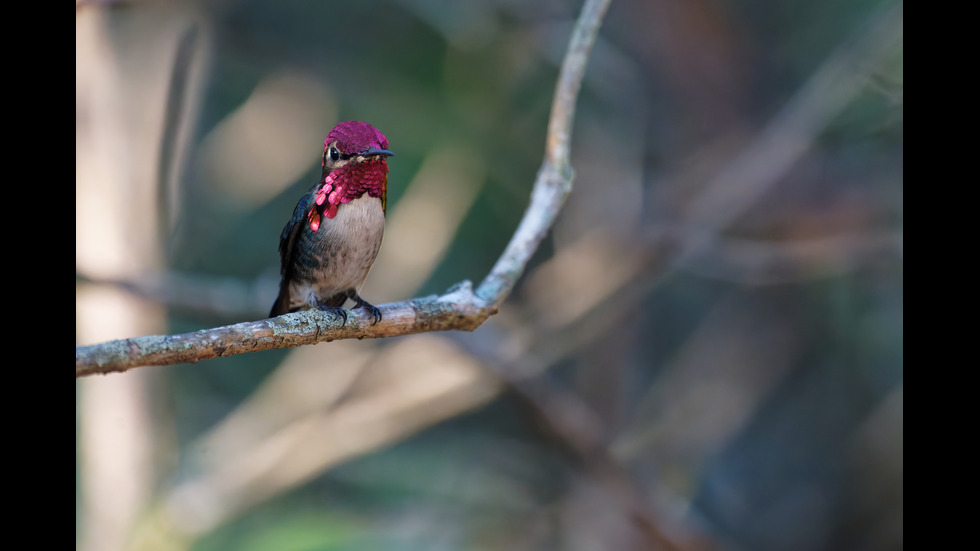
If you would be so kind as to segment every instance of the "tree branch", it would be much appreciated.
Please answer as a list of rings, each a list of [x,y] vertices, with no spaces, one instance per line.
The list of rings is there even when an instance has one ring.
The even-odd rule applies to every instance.
[[[474,330],[496,313],[523,273],[530,259],[553,224],[572,187],[573,172],[569,162],[569,144],[574,121],[575,105],[595,38],[610,0],[586,0],[570,40],[557,82],[546,139],[545,159],[535,181],[529,206],[511,240],[493,268],[474,293],[470,281],[462,282],[443,295],[381,305],[382,321],[372,326],[362,325],[356,315],[348,316],[347,321],[317,310],[308,310],[268,319],[168,336],[147,336],[76,347],[76,377],[125,371],[138,366],[179,364],[261,350],[291,347],[346,338],[376,338],[444,330]]]

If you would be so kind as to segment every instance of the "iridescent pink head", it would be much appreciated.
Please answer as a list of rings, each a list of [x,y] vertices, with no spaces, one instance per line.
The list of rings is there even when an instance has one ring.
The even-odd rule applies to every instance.
[[[363,153],[372,149],[388,150],[388,140],[380,131],[368,123],[357,121],[346,121],[338,124],[333,128],[325,139],[324,144],[325,151],[331,142],[337,141],[336,146],[342,154],[349,155]]]
[[[394,154],[388,150],[388,140],[379,130],[367,123],[356,121],[346,121],[336,125],[325,138],[322,162],[323,168],[320,185],[314,192],[314,203],[307,214],[310,230],[316,234],[324,218],[333,219],[341,206],[366,194],[371,197],[380,198],[382,212],[386,207],[386,194],[388,167],[385,158]]]

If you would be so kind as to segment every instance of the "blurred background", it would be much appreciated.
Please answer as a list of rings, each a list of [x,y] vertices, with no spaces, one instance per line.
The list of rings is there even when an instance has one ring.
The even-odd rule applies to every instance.
[[[502,310],[474,333],[436,333],[371,341],[344,341],[76,380],[76,548],[84,551],[134,549],[187,550],[889,550],[903,547],[903,3],[874,0],[614,0],[601,29],[580,95],[572,145],[575,187],[555,226]],[[540,162],[555,79],[581,2],[495,0],[483,2],[388,1],[348,2],[215,0],[207,2],[97,1],[76,3],[76,345],[142,335],[179,333],[266,317],[279,285],[278,237],[298,198],[318,176],[323,136],[338,120],[367,120],[387,134],[392,150],[385,242],[361,295],[376,304],[443,292],[464,278],[479,283],[502,252],[523,213]]]

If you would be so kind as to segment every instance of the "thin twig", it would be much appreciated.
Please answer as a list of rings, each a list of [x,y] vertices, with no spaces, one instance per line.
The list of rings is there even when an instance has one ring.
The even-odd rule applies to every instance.
[[[576,101],[590,53],[602,19],[609,5],[609,0],[588,0],[584,6],[575,27],[562,65],[553,99],[546,141],[545,158],[536,179],[529,206],[509,244],[489,274],[479,286],[476,295],[497,307],[505,300],[522,274],[529,260],[553,224],[572,188],[573,172],[569,159],[570,139],[573,127]]]

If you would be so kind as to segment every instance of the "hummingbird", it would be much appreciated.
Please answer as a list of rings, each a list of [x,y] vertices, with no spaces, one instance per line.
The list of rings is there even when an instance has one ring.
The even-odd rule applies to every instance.
[[[357,121],[345,121],[336,125],[324,139],[321,176],[308,192],[300,198],[280,237],[281,280],[279,294],[271,310],[270,317],[309,308],[317,308],[340,315],[347,322],[347,312],[342,307],[349,298],[355,302],[354,308],[366,309],[377,324],[381,319],[381,311],[357,294],[379,252],[384,232],[388,167],[386,158],[394,154],[388,149],[388,140],[380,131],[368,123]]]

